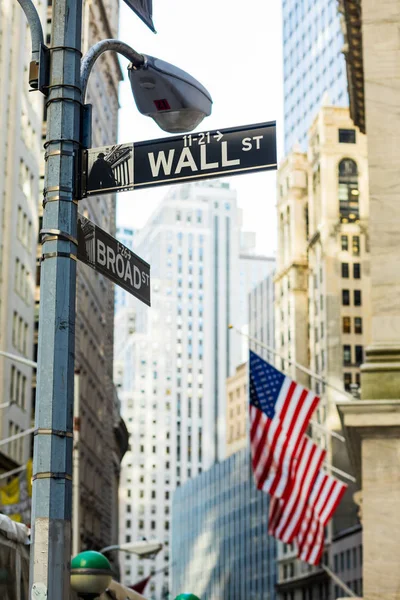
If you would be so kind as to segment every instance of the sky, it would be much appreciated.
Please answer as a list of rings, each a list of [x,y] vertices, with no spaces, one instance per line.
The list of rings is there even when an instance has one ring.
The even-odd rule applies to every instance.
[[[197,0],[153,0],[153,20],[158,34],[153,34],[125,3],[121,1],[119,38],[132,46],[135,50],[170,62],[190,73],[208,89],[213,99],[212,114],[199,125],[196,132],[277,120],[278,158],[282,156],[282,56],[280,0]],[[256,253],[274,255],[276,250],[276,171],[224,178],[238,194],[238,204],[243,210],[243,228],[247,231],[255,231],[257,235]],[[120,87],[119,143],[147,140],[168,136],[151,118],[141,115],[135,105],[127,76]],[[140,229],[168,190],[167,186],[150,189],[119,193],[117,205],[117,225]],[[127,61],[120,59],[125,74]]]

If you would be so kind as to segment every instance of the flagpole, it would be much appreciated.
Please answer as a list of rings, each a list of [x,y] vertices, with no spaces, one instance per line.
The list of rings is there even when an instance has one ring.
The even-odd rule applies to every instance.
[[[334,437],[344,443],[346,442],[345,438],[336,432],[330,430],[319,423],[311,420],[310,423],[317,428],[318,428],[325,432],[325,433],[329,433],[332,437]]]
[[[22,466],[9,471],[4,473],[0,474],[0,480],[4,479],[20,472],[21,472],[26,469],[26,465],[22,465]]]
[[[3,351],[0,350],[0,356],[11,359],[11,360],[19,362],[23,364],[31,367],[35,369],[37,368],[37,363],[35,362],[20,356],[16,355]]]
[[[30,428],[28,429],[23,431],[19,433],[4,439],[0,440],[0,446],[7,444],[9,442],[13,441],[29,434],[34,433],[35,429],[36,428]]]
[[[323,466],[327,469],[331,470],[346,479],[347,479],[352,482],[355,483],[357,482],[356,478],[349,474],[337,468],[332,465],[326,463],[325,462]]]
[[[322,568],[334,582],[346,592],[349,596],[357,598],[358,596],[333,572],[332,572],[330,568],[324,564],[321,563],[320,565]]]
[[[284,356],[271,347],[241,331],[235,326],[229,323],[228,329],[233,329],[240,335],[255,343],[283,360],[294,366],[301,371],[310,376],[314,379],[329,387],[342,395],[347,397],[353,401],[354,401],[354,396],[326,381],[326,379],[295,361]]]

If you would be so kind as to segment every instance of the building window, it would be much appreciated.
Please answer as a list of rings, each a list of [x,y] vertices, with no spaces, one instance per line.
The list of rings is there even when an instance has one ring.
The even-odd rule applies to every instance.
[[[349,345],[343,345],[343,364],[346,365],[350,365],[351,363],[351,346]]]
[[[355,347],[355,356],[356,364],[359,365],[363,362],[363,346],[357,345]]]
[[[353,236],[352,239],[352,252],[354,256],[359,256],[360,254],[360,237],[358,236]]]
[[[350,304],[350,291],[347,289],[343,289],[342,292],[342,305],[347,306],[351,305]]]
[[[343,325],[342,329],[343,333],[347,334],[351,333],[351,318],[347,316],[346,316],[344,317],[343,318]]]
[[[356,142],[356,131],[353,129],[339,129],[339,143],[348,143],[355,144]]]
[[[356,334],[362,334],[362,318],[360,317],[355,317],[354,320],[354,330]]]
[[[361,290],[354,290],[354,305],[357,306],[361,306],[362,304],[362,295]]]
[[[349,278],[349,264],[347,263],[341,263],[341,274],[343,278]]]
[[[361,267],[360,263],[354,263],[353,266],[353,275],[354,279],[360,279],[361,277]]]
[[[349,392],[351,391],[352,378],[352,374],[348,372],[345,372],[344,375],[344,389]],[[335,557],[336,560],[337,556],[337,554]]]
[[[342,251],[348,251],[348,236],[346,235],[342,235],[341,238],[341,247]]]
[[[358,173],[357,164],[353,160],[346,158],[339,163],[338,172],[338,186],[340,217],[342,223],[354,222],[358,220],[359,216],[359,201],[358,178]]]

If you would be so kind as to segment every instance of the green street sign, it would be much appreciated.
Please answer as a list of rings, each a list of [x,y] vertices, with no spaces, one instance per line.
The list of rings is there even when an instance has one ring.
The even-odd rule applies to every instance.
[[[179,595],[174,599],[177,600],[200,600],[198,597],[191,593],[184,593]]]

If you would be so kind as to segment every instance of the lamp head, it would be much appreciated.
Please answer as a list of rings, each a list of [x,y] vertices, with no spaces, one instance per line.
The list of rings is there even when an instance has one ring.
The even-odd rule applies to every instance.
[[[79,554],[72,559],[71,564],[71,586],[78,594],[82,598],[92,599],[96,598],[105,591],[111,582],[112,578],[111,566],[107,558],[100,553],[93,551],[87,551]]]
[[[196,128],[205,117],[211,115],[212,100],[208,91],[194,78],[184,71],[162,60],[146,55],[143,66],[134,68],[131,64],[128,68],[129,77],[135,101],[139,112],[154,119],[161,129],[170,133],[181,133],[191,131]]]

